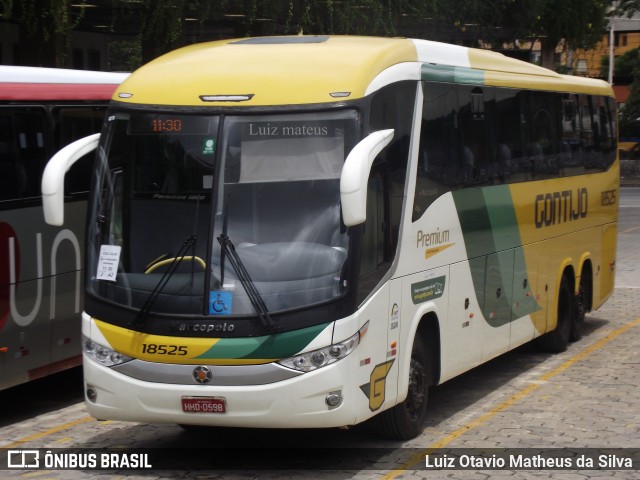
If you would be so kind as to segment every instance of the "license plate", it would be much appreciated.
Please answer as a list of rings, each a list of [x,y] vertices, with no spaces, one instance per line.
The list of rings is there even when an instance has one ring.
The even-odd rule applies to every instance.
[[[225,398],[221,397],[182,397],[182,408],[184,413],[199,413],[218,414],[226,412],[226,403]]]

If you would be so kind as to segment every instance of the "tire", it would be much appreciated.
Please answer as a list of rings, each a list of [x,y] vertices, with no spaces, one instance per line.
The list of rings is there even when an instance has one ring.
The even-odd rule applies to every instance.
[[[566,350],[572,335],[572,332],[576,330],[576,310],[573,291],[570,280],[566,274],[562,278],[558,295],[558,300],[557,323],[554,330],[543,335],[538,339],[538,345],[541,350],[552,353],[560,353]]]
[[[409,440],[419,435],[422,431],[427,412],[428,392],[432,380],[431,369],[431,357],[420,335],[416,334],[412,349],[409,374],[409,382],[407,398],[401,403],[381,413],[378,417],[380,428],[385,437],[395,440]]]
[[[575,327],[571,334],[570,341],[578,341],[581,337],[581,329],[584,323],[586,314],[591,310],[592,300],[592,271],[589,263],[583,267],[579,284],[579,288],[575,303],[576,312],[575,315]]]

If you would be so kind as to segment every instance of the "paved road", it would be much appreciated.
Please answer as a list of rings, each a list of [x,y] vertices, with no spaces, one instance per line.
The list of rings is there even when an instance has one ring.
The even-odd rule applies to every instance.
[[[619,207],[619,218],[618,255],[616,281],[617,288],[640,288],[640,188],[623,188],[622,190]]]
[[[369,424],[346,431],[324,430],[207,430],[188,432],[174,425],[159,426],[121,422],[99,422],[88,417],[82,403],[69,398],[58,408],[42,407],[38,415],[32,417],[23,412],[8,419],[6,396],[0,396],[5,412],[0,428],[0,448],[79,448],[114,449],[120,447],[165,449],[167,457],[186,447],[196,463],[205,454],[211,463],[237,461],[240,469],[228,471],[189,470],[188,462],[180,471],[139,471],[125,470],[117,472],[65,470],[44,471],[14,470],[2,472],[3,478],[76,480],[90,477],[103,480],[127,477],[139,479],[198,478],[252,479],[263,480],[295,478],[409,480],[428,478],[476,479],[549,478],[565,480],[617,478],[640,479],[640,459],[635,459],[634,470],[598,470],[579,468],[564,470],[483,469],[461,470],[428,470],[425,466],[426,456],[434,449],[472,449],[482,459],[495,459],[490,448],[562,449],[563,454],[584,448],[596,449],[596,460],[610,448],[635,450],[616,451],[614,461],[640,452],[640,244],[640,188],[626,188],[621,193],[616,292],[600,310],[589,315],[582,340],[571,345],[567,351],[558,355],[541,354],[526,346],[502,356],[432,390],[430,417],[421,436],[407,443],[380,441]],[[593,450],[579,450],[576,455],[593,455]],[[55,383],[48,379],[47,389],[55,389]],[[46,398],[51,392],[39,391],[40,398]],[[265,465],[288,470],[264,469]],[[233,451],[220,450],[225,447],[236,447]],[[339,447],[329,452],[320,449]],[[246,452],[244,459],[238,452]]]

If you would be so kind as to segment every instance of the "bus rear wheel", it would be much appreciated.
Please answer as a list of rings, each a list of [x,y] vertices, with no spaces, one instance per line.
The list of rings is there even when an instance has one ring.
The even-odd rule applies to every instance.
[[[571,335],[571,341],[578,341],[581,337],[581,329],[584,323],[586,315],[591,310],[593,290],[592,285],[592,272],[590,263],[587,263],[583,268],[579,283],[578,293],[576,297],[575,306],[576,310],[575,317],[575,328]]]
[[[420,434],[427,414],[428,392],[431,381],[431,358],[423,340],[418,333],[415,338],[412,350],[409,373],[408,395],[405,401],[383,412],[378,416],[380,428],[386,437],[396,440],[408,440],[414,438]]]
[[[557,324],[554,330],[545,334],[538,339],[538,345],[542,350],[553,353],[560,353],[566,350],[572,335],[576,328],[576,307],[575,307],[573,290],[568,275],[563,275],[560,286],[558,297]]]

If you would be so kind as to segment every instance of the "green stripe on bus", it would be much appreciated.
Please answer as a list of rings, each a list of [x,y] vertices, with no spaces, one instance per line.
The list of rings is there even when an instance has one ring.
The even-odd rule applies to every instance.
[[[462,230],[476,296],[486,321],[494,327],[499,327],[524,315],[532,313],[540,308],[534,299],[517,299],[517,314],[514,310],[514,268],[526,269],[526,265],[519,229],[511,194],[508,185],[480,188],[465,189],[452,192]]]
[[[484,71],[465,67],[460,67],[445,65],[423,64],[421,67],[421,80],[426,81],[467,84],[480,85],[484,85],[485,81],[485,76]]]
[[[485,255],[496,250],[491,222],[481,187],[457,190],[452,192],[458,214],[467,251],[467,258],[471,259]]]
[[[303,349],[327,327],[329,323],[322,324],[298,330],[276,334],[257,337],[235,338],[222,338],[207,351],[195,358],[208,359],[279,359],[293,356]]]
[[[485,200],[485,204],[490,222],[490,230],[494,241],[495,251],[501,251],[521,245],[521,239],[516,215],[509,187],[504,185],[481,189]]]

